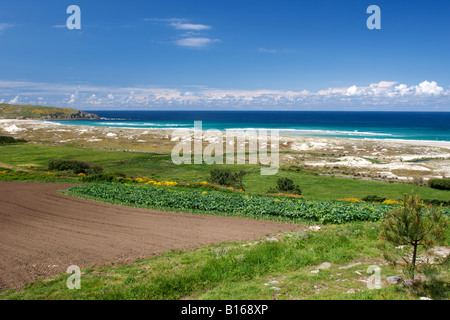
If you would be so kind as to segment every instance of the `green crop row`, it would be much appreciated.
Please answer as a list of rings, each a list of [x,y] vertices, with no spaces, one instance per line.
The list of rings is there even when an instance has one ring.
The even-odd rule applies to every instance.
[[[328,223],[339,224],[355,221],[379,221],[386,212],[392,209],[392,205],[381,204],[347,203],[336,201],[311,201],[304,199],[281,197],[276,197],[214,192],[173,188],[156,187],[151,185],[137,186],[118,184],[92,184],[94,185],[79,186],[70,188],[68,193],[76,196],[125,205],[152,208],[163,208],[176,211],[201,212],[212,214],[249,216],[262,218],[267,216],[284,218],[293,221],[309,220],[324,224]],[[445,214],[450,215],[450,209],[445,208]]]

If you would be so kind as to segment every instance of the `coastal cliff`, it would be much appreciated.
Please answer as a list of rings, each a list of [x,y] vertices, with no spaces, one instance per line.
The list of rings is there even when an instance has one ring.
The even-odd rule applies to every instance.
[[[0,119],[24,119],[47,120],[73,120],[80,119],[78,120],[91,119],[99,119],[100,117],[94,114],[93,114],[70,108],[60,108],[44,106],[26,105],[20,105],[0,104]]]

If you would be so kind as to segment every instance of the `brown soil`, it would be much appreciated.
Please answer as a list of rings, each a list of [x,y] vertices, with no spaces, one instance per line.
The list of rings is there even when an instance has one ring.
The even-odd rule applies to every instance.
[[[128,263],[173,249],[190,249],[210,244],[226,241],[241,241],[259,238],[270,233],[300,229],[298,225],[229,217],[174,213],[118,206],[75,198],[57,193],[58,190],[66,189],[73,185],[15,182],[0,182],[0,290],[11,288],[19,288],[40,278],[65,272],[68,266],[73,265],[85,268],[95,265],[103,265],[113,262],[119,264]]]

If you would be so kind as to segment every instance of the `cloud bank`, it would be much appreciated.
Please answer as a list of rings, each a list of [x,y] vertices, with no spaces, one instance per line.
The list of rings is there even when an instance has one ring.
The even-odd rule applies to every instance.
[[[41,104],[45,101],[48,105],[74,107],[88,110],[103,109],[169,109],[173,108],[196,109],[232,109],[251,110],[255,109],[270,110],[400,110],[407,108],[414,110],[431,110],[450,111],[450,90],[442,88],[434,81],[424,81],[415,85],[410,85],[389,81],[383,81],[365,86],[355,86],[323,89],[315,92],[304,90],[277,90],[263,89],[259,90],[225,89],[210,88],[195,86],[186,86],[182,88],[165,88],[153,86],[113,88],[108,87],[81,85],[61,85],[45,83],[29,82],[0,81],[0,100],[14,104]]]

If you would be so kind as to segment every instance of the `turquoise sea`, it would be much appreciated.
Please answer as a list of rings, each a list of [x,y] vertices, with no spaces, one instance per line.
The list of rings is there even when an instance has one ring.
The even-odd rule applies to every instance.
[[[202,121],[202,130],[215,129],[221,130],[232,129],[279,129],[281,135],[349,138],[366,139],[396,139],[417,140],[450,141],[450,112],[362,112],[308,111],[95,111],[89,110],[88,112],[97,114],[102,118],[98,120],[78,120],[52,121],[64,124],[132,128],[151,128],[172,130],[194,127],[194,121]]]

